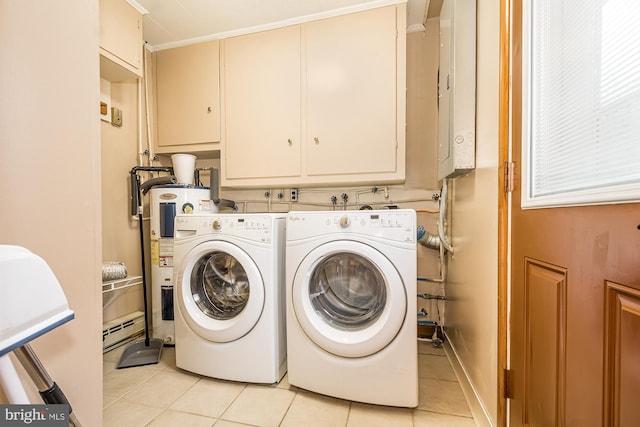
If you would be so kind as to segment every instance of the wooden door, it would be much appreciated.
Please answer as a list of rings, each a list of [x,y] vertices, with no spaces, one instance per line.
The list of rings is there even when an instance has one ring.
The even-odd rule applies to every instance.
[[[511,426],[637,426],[640,422],[640,405],[636,404],[640,388],[640,204],[627,204],[521,210],[521,190],[520,186],[522,70],[521,65],[521,0],[513,0],[513,40],[512,127],[513,155],[515,166],[515,186],[512,199],[511,234],[510,345],[511,394],[509,422]]]

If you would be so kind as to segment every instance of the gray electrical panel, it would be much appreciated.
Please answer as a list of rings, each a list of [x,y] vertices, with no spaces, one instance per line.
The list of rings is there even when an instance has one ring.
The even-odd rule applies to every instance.
[[[438,82],[439,141],[438,154],[438,179],[458,176],[467,173],[475,168],[475,142],[476,138],[475,119],[476,97],[476,0],[443,0],[440,16],[440,62]]]

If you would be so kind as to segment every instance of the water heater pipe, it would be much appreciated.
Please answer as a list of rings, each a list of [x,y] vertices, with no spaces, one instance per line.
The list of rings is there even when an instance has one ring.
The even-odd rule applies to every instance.
[[[140,181],[138,173],[142,171],[151,172],[166,172],[173,175],[173,168],[171,167],[136,166],[131,169],[130,174],[130,213],[134,220],[138,218],[137,216],[139,208],[142,204],[140,190]]]
[[[211,168],[210,189],[210,198],[215,205],[220,208],[230,208],[234,210],[239,210],[236,204],[233,200],[221,199],[219,196],[219,170],[216,168]]]
[[[167,176],[150,179],[146,181],[140,185],[140,190],[144,196],[152,187],[160,185],[166,185],[175,184],[177,180],[175,176],[171,175],[172,176]]]

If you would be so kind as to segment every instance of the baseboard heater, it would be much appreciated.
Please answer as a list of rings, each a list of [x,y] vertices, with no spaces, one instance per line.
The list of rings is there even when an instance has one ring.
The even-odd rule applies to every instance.
[[[128,342],[141,335],[144,331],[144,313],[141,311],[136,311],[103,324],[103,353],[105,353]]]

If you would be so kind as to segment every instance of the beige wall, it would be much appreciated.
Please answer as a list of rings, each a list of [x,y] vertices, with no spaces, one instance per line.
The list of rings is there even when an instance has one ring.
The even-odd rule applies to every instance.
[[[141,262],[138,220],[132,220],[129,207],[130,203],[129,172],[138,162],[139,119],[138,114],[138,86],[136,82],[110,83],[110,93],[111,105],[122,110],[123,122],[121,127],[112,126],[109,122],[101,121],[102,198],[102,248],[104,261],[119,261],[125,264],[130,275],[141,275]],[[106,293],[103,297],[103,318],[105,322],[143,308],[141,286],[135,286],[123,290]]]
[[[410,188],[436,189],[440,187],[437,178],[436,160],[438,149],[437,79],[439,64],[439,19],[430,19],[426,22],[425,31],[407,33],[407,131],[407,150],[405,187]]]
[[[100,139],[99,128],[98,1],[39,2],[35,10],[32,2],[0,0],[0,91],[0,217],[0,243],[21,245],[42,257],[50,266],[60,282],[76,319],[31,342],[32,346],[50,374],[68,397],[79,420],[85,426],[102,426],[102,388],[100,272],[101,268]],[[28,381],[29,395],[39,401],[33,385]],[[15,301],[27,305],[29,301]],[[1,298],[12,298],[4,293]]]
[[[498,175],[498,137],[499,19],[499,0],[478,2],[477,33],[477,49],[476,170],[465,176],[454,179],[451,185],[450,232],[456,256],[449,260],[449,274],[447,284],[447,334],[475,390],[494,424],[497,419],[497,309],[498,251],[497,247],[498,231],[497,217],[499,180]]]

